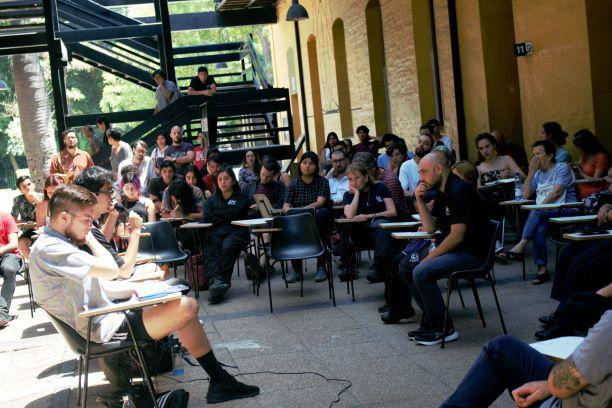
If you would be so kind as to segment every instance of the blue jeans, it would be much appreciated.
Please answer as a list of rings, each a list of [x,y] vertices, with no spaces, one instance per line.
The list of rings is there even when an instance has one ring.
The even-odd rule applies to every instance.
[[[549,228],[549,224],[548,220],[553,217],[565,216],[569,216],[577,214],[578,210],[574,208],[561,208],[563,209],[545,210],[536,210],[530,212],[524,226],[522,237],[525,240],[533,240],[535,264],[539,266],[547,266],[547,233]]]
[[[510,392],[528,382],[546,380],[554,363],[542,354],[538,352],[525,343],[512,336],[500,336],[487,343],[474,363],[453,394],[441,404],[441,407],[484,407],[489,406],[506,390]],[[544,401],[538,401],[532,407],[540,405]]]
[[[425,320],[432,323],[434,327],[442,328],[444,320],[445,304],[440,289],[437,284],[438,279],[446,278],[452,273],[459,270],[466,270],[480,267],[484,262],[465,251],[454,251],[420,263],[413,269],[412,280],[409,284],[412,295],[423,312]]]
[[[21,258],[11,252],[0,257],[0,275],[3,279],[3,283],[0,292],[0,320],[7,319],[9,318],[9,311],[16,285],[16,276],[20,269],[22,264]]]

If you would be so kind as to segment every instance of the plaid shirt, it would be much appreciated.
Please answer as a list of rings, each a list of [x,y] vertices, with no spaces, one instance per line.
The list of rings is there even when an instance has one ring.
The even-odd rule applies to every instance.
[[[307,184],[299,177],[295,178],[288,187],[285,202],[290,204],[294,208],[307,206],[315,202],[318,197],[325,197],[329,204],[330,200],[330,187],[327,179],[319,175],[316,175],[311,183]]]
[[[408,219],[410,215],[410,212],[408,208],[407,201],[405,196],[400,182],[397,176],[392,172],[387,169],[383,169],[383,171],[379,181],[385,185],[389,191],[396,207],[397,215],[398,219]]]

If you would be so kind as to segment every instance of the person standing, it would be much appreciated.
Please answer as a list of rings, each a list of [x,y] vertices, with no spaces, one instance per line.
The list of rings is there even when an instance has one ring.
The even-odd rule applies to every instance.
[[[5,326],[15,318],[9,314],[10,307],[15,289],[15,284],[16,276],[22,265],[22,261],[18,254],[18,234],[19,230],[13,218],[8,213],[0,212],[0,275],[3,279],[2,287],[0,291],[0,328]]]
[[[357,135],[360,142],[353,147],[353,153],[355,154],[363,152],[370,153],[376,158],[378,157],[378,151],[381,145],[377,140],[371,140],[369,133],[369,128],[364,125],[360,125],[356,130]]]
[[[200,66],[198,69],[197,75],[192,79],[188,88],[188,95],[203,95],[211,97],[214,96],[217,91],[217,85],[213,76],[208,74],[208,69],[204,66]],[[217,123],[217,118],[209,115],[208,118],[208,135],[209,145],[213,147],[216,143]]]
[[[167,80],[167,76],[164,70],[159,69],[153,72],[152,76],[156,84],[158,85],[156,89],[156,105],[154,113],[156,113],[164,109],[179,98],[180,93],[175,83],[171,81]]]
[[[120,132],[115,129],[111,129],[106,132],[107,136],[108,143],[112,146],[111,153],[109,158],[112,172],[115,176],[119,176],[119,164],[126,160],[131,160],[133,156],[132,150],[129,144],[121,140],[122,136]]]
[[[69,183],[73,181],[75,176],[77,175],[86,168],[94,166],[91,156],[85,151],[78,149],[78,139],[75,131],[71,129],[62,132],[64,148],[53,156],[50,167],[49,174],[57,174],[64,178],[65,182]]]

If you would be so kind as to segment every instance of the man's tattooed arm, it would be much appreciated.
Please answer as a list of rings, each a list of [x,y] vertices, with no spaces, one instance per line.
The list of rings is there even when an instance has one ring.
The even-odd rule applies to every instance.
[[[588,385],[588,383],[582,376],[576,367],[571,357],[554,366],[548,377],[548,383],[551,393],[555,396],[562,399],[571,397],[580,390]]]

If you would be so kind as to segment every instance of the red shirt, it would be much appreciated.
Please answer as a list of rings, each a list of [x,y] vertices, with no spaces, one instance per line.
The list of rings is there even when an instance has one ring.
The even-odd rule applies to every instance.
[[[198,170],[202,170],[206,164],[206,156],[207,152],[206,149],[201,146],[196,146],[193,150],[195,154],[195,158],[194,163]]]
[[[18,234],[19,230],[12,216],[7,213],[0,212],[0,246],[6,246],[9,242],[9,235],[12,233]],[[17,248],[11,253],[18,254]]]
[[[211,191],[209,192],[213,193],[216,191],[217,187],[217,182],[216,178],[214,174],[209,174],[204,177],[203,178],[203,182],[206,187],[206,190]]]

